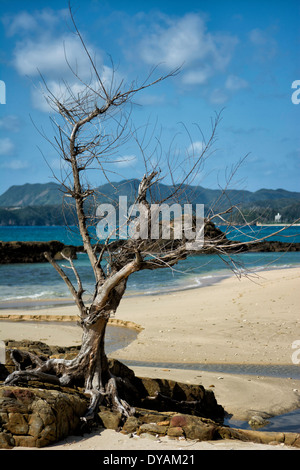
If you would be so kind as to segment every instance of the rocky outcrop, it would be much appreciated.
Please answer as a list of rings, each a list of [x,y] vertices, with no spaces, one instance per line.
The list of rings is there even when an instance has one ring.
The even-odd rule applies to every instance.
[[[30,387],[30,388],[11,386],[13,387],[3,386],[0,389],[0,448],[10,448],[15,446],[34,447],[44,447],[54,442],[56,442],[70,435],[77,433],[80,427],[80,418],[85,412],[87,408],[87,403],[86,398],[73,390],[50,390]]]
[[[201,441],[206,440],[231,439],[267,444],[282,444],[300,448],[300,433],[268,432],[231,428],[223,424],[225,410],[217,403],[213,391],[204,389],[201,385],[186,384],[165,379],[156,379],[136,377],[133,371],[117,360],[110,359],[110,370],[116,377],[120,377],[123,388],[118,389],[120,396],[135,407],[135,413],[124,421],[121,414],[101,406],[98,415],[98,426],[119,431],[125,434],[154,438],[166,436],[172,439],[189,439]],[[11,448],[16,446],[31,447],[45,447],[66,437],[82,432],[82,423],[80,419],[86,412],[88,405],[88,399],[80,388],[63,388],[58,386],[29,382],[25,387],[0,385],[0,448]],[[41,356],[64,357],[71,359],[78,352],[76,347],[67,348],[51,347],[42,342],[17,341],[6,341],[7,352],[11,348],[25,349]],[[1,381],[14,369],[14,364],[7,353],[6,364],[1,369]]]
[[[128,367],[115,359],[109,358],[109,368],[113,375],[122,379],[118,385],[118,390],[120,397],[128,402],[132,406],[145,408],[160,411],[178,411],[209,418],[222,422],[223,421],[225,412],[222,406],[218,404],[212,390],[207,390],[201,385],[195,385],[177,382],[165,379],[154,379],[139,377]],[[26,350],[44,359],[50,357],[72,359],[78,352],[78,347],[63,348],[55,346],[51,347],[44,343],[39,341],[20,341],[6,340],[6,363],[0,367],[0,380],[4,381],[7,376],[15,370],[15,365],[10,355],[10,349],[16,349],[19,351]],[[22,370],[30,367],[30,363],[23,363],[21,359],[20,363]],[[26,357],[25,361],[29,361]]]
[[[16,366],[11,357],[10,352],[13,349],[28,351],[44,359],[50,357],[63,357],[67,359],[72,359],[77,353],[80,347],[76,346],[66,347],[54,346],[50,346],[45,343],[41,341],[21,340],[22,341],[10,340],[4,341],[5,345],[5,364],[0,364],[0,382],[4,381],[9,374],[16,370]],[[23,369],[31,364],[22,364]]]
[[[48,251],[55,260],[63,259],[61,253],[72,259],[76,259],[77,253],[84,252],[83,246],[64,245],[64,244],[56,240],[47,242],[22,242],[16,241],[6,242],[0,241],[0,264],[17,263],[26,263],[47,262],[43,252]],[[292,243],[266,240],[249,244],[243,243],[237,248],[235,244],[239,241],[234,242],[226,238],[225,234],[211,222],[207,222],[205,226],[204,236],[205,240],[214,240],[225,245],[228,252],[269,252],[300,251],[300,243]],[[163,247],[167,248],[169,242],[173,247],[176,246],[176,241],[157,240],[154,246],[158,249]],[[111,245],[111,249],[118,249],[124,242],[124,240],[117,240]],[[204,242],[204,249],[205,253],[215,253],[215,247],[208,248]],[[97,251],[102,250],[101,246],[98,246]]]
[[[70,434],[76,433],[80,428],[80,417],[84,415],[90,401],[84,394],[81,388],[69,389],[30,381],[23,387],[1,385],[0,390],[0,446],[7,448],[15,446],[41,447],[60,440]],[[223,422],[225,412],[222,406],[217,403],[213,391],[207,390],[201,385],[192,385],[164,379],[154,379],[137,377],[131,369],[117,360],[109,359],[109,366],[113,375],[121,379],[118,384],[118,391],[120,398],[124,399],[134,407],[147,409],[150,414],[156,412],[159,417],[161,412],[185,412],[193,415],[212,419],[219,423]],[[25,350],[37,355],[42,358],[49,357],[64,357],[70,359],[77,354],[79,348],[73,347],[69,348],[51,347],[42,342],[18,341],[6,340],[6,362],[0,369],[1,379],[5,380],[8,374],[15,370],[15,365],[9,353],[11,349]],[[118,429],[124,425],[121,414],[115,413],[106,408],[101,408],[99,414],[99,423],[108,428]],[[30,367],[30,363],[20,363],[22,369]],[[136,417],[137,419],[144,414],[140,410]],[[142,420],[141,424],[149,424]]]
[[[225,245],[228,252],[262,252],[282,252],[289,251],[293,252],[300,251],[300,243],[293,243],[270,240],[254,241],[249,244],[240,242],[237,240],[235,241],[229,240],[223,232],[211,222],[207,223],[206,222],[204,234],[205,239],[221,241]],[[212,248],[210,253],[214,253],[214,248]],[[241,243],[237,248],[236,243]]]
[[[295,252],[300,251],[300,243],[292,243],[276,241],[269,241],[265,240],[265,241],[258,242],[244,247],[244,251],[255,252],[284,252],[286,251],[291,252]]]
[[[202,441],[208,440],[231,439],[264,444],[283,444],[294,447],[300,448],[300,434],[294,433],[267,432],[237,429],[221,425],[209,419],[200,417],[177,413],[164,413],[150,412],[144,409],[137,409],[135,416],[128,418],[126,422],[123,426],[121,432],[127,434],[135,434],[139,436],[146,434],[158,437],[167,436],[170,438],[177,439],[181,438]]]
[[[16,446],[41,448],[59,441],[70,435],[81,434],[81,417],[87,409],[87,399],[78,392],[72,389],[58,390],[49,390],[30,387],[9,387],[1,386],[0,391],[0,448],[8,449]],[[300,433],[268,432],[238,429],[225,426],[210,419],[176,412],[159,412],[142,408],[136,408],[135,415],[128,417],[124,424],[120,413],[111,411],[101,406],[98,414],[99,420],[99,426],[118,431],[131,436],[136,435],[142,437],[158,438],[166,436],[172,439],[187,439],[201,441],[227,439],[266,444],[283,444],[300,449]]]
[[[74,259],[76,258],[77,248],[72,246],[66,245],[58,241],[40,242],[22,242],[16,241],[6,242],[0,241],[0,264],[19,263],[38,263],[47,262],[43,252],[49,252],[52,257],[57,260],[63,259],[61,253],[68,257]]]

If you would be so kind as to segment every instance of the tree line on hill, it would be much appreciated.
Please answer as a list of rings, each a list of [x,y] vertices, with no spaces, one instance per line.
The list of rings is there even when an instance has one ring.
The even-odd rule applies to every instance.
[[[253,192],[242,190],[228,190],[222,201],[222,190],[207,189],[200,186],[185,186],[184,195],[193,200],[195,204],[204,204],[205,211],[212,207],[215,201],[218,201],[218,209],[222,211],[222,205],[228,205],[228,198],[230,198],[233,208],[232,212],[226,215],[227,220],[230,216],[232,224],[257,223],[274,223],[276,213],[281,213],[281,223],[291,223],[300,218],[300,193],[287,191],[282,189],[273,190],[263,189]],[[44,184],[28,184],[10,187],[7,191],[0,196],[0,226],[38,226],[71,225],[75,223],[73,205],[64,203],[63,194],[59,184],[53,182]],[[119,196],[127,196],[129,206],[134,203],[138,180],[124,180],[120,182],[99,186],[97,193],[97,204],[112,202],[117,202]],[[154,200],[164,199],[175,188],[158,183],[152,190],[152,196]],[[179,202],[174,200],[169,202]]]

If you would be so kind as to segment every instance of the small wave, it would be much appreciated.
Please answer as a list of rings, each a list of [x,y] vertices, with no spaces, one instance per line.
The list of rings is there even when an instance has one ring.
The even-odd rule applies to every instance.
[[[128,296],[153,295],[166,294],[185,290],[194,289],[201,286],[203,284],[200,279],[196,278],[195,278],[193,283],[189,283],[177,285],[173,285],[172,287],[167,287],[148,290],[132,289],[132,288],[127,290],[127,292]],[[209,277],[213,278],[213,275]]]
[[[50,292],[45,291],[39,293],[15,296],[4,297],[0,299],[2,301],[20,300],[29,299],[38,299],[43,297],[46,298],[59,297],[63,295],[60,293]]]
[[[275,264],[271,266],[273,266],[273,268],[278,269],[288,269],[298,267],[300,266],[296,264],[289,264],[279,265]]]
[[[245,269],[246,274],[248,272],[254,271],[254,272],[258,271],[273,270],[289,269],[294,268],[299,268],[300,266],[298,263],[292,264],[294,263],[284,264],[277,264],[269,263],[271,264],[260,265],[252,267],[250,267],[247,269]]]
[[[203,275],[194,276],[190,275],[182,279],[181,282],[173,283],[168,286],[160,284],[156,286],[151,289],[143,289],[144,286],[142,286],[137,283],[132,284],[126,291],[126,296],[130,297],[135,296],[161,295],[171,293],[204,287],[210,285],[217,283],[226,278],[230,276],[226,273],[225,275],[218,272],[213,274],[203,276]]]

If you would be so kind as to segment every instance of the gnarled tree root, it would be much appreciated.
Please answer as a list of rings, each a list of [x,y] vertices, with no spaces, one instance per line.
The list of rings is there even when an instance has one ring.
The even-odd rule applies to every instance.
[[[71,360],[53,358],[45,360],[38,356],[27,351],[15,350],[11,350],[11,357],[17,369],[8,376],[5,381],[5,385],[15,385],[30,381],[35,381],[62,386],[72,386],[75,384],[84,388],[84,393],[90,397],[90,403],[86,414],[82,417],[82,421],[86,423],[94,421],[100,404],[104,404],[111,409],[116,410],[121,413],[124,420],[135,413],[135,409],[130,406],[126,401],[119,397],[117,383],[123,379],[114,376],[110,371],[105,371],[106,380],[103,382],[101,371],[93,372],[93,377],[85,377],[83,368],[78,356]]]

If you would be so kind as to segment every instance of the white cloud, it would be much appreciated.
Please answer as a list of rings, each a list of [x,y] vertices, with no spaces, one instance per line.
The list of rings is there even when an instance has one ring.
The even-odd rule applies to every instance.
[[[265,32],[258,28],[251,30],[249,34],[250,41],[254,44],[259,46],[264,45],[268,43],[268,38]]]
[[[48,165],[53,169],[61,169],[63,164],[64,160],[58,157],[57,158],[53,158],[49,161],[47,161]]]
[[[248,82],[245,80],[237,76],[233,75],[229,75],[226,81],[225,85],[226,89],[230,90],[231,91],[237,91],[248,87]]]
[[[12,62],[20,75],[34,77],[38,76],[40,73],[48,79],[67,78],[72,74],[72,69],[80,74],[83,79],[87,79],[90,75],[90,65],[88,57],[83,48],[79,37],[66,29],[66,20],[69,16],[68,10],[64,9],[55,11],[51,9],[44,8],[31,14],[25,11],[15,15],[6,16],[3,20],[7,33],[19,36],[21,40],[17,40]],[[99,52],[89,44],[86,44],[92,57],[99,59]]]
[[[81,45],[77,37],[69,35],[65,35],[56,38],[42,37],[38,43],[31,39],[18,44],[14,54],[13,63],[20,75],[34,77],[40,73],[44,76],[48,77],[68,77],[73,74],[68,64],[69,63],[71,67],[85,78],[89,78],[90,64],[87,56],[82,50]]]
[[[237,76],[233,75],[229,75],[226,80],[224,86],[215,87],[210,93],[208,97],[210,102],[214,105],[221,105],[225,104],[232,95],[242,89],[248,88],[249,85],[247,81]]]
[[[29,163],[26,161],[18,159],[13,159],[11,160],[6,160],[5,162],[1,163],[1,167],[4,168],[12,170],[19,170],[24,169],[29,167]]]
[[[19,159],[13,158],[11,158],[15,151],[15,146],[11,139],[6,137],[0,139],[0,155],[1,157],[0,168],[14,170],[18,170],[28,168],[29,165],[27,161]]]
[[[187,62],[190,63],[196,59],[205,57],[212,46],[211,41],[204,41],[203,34],[204,25],[202,19],[195,15],[187,15],[177,21],[169,20],[166,28],[160,27],[142,42],[142,47],[143,59],[147,62],[151,64],[160,62],[164,63],[167,67],[174,68]]]
[[[20,128],[20,124],[21,125],[19,117],[14,115],[8,115],[1,119],[0,120],[0,128],[14,132],[18,132]]]
[[[7,156],[11,155],[14,152],[15,148],[14,144],[11,140],[11,139],[6,137],[0,139],[0,155]]]
[[[207,83],[207,82],[209,78],[213,73],[211,67],[205,65],[200,69],[191,70],[185,73],[183,77],[183,83],[193,85],[201,85]]]
[[[99,88],[99,84],[96,79],[91,82],[87,80],[88,89],[84,82],[77,80],[73,77],[66,81],[68,82],[57,80],[46,80],[46,88],[43,82],[32,89],[32,101],[35,108],[48,113],[52,111],[51,103],[52,95],[61,102],[67,103],[73,96],[76,97],[86,93],[93,89],[97,91]],[[102,83],[109,88],[110,81],[112,78],[112,71],[107,67],[103,67],[103,73],[101,77]],[[85,104],[87,110],[89,106],[89,100],[88,99]],[[100,97],[98,101],[98,106],[102,105]]]
[[[84,84],[78,83],[69,83],[67,88],[65,83],[60,81],[52,80],[46,81],[46,82],[47,90],[43,84],[42,84],[32,89],[32,101],[35,108],[45,112],[51,112],[52,110],[49,99],[49,97],[51,101],[51,93],[60,101],[64,101],[69,99],[72,92],[75,96],[83,92],[85,88]]]
[[[144,93],[144,94],[139,95],[134,99],[134,103],[138,104],[142,106],[154,106],[163,104],[166,100],[166,99],[165,95],[151,94]]]
[[[215,88],[212,92],[210,96],[210,102],[213,104],[219,105],[223,104],[228,100],[228,96],[224,91],[222,88]]]
[[[114,162],[115,165],[120,168],[124,168],[134,166],[137,162],[137,157],[134,155],[124,155],[126,156],[118,157]]]
[[[205,143],[202,141],[196,141],[192,143],[191,143],[187,150],[188,152],[188,154],[197,155],[197,156],[201,154],[205,148]]]
[[[13,16],[6,16],[3,18],[3,22],[6,27],[7,32],[9,36],[22,33],[25,31],[31,31],[37,27],[37,22],[35,18],[27,12],[23,11]]]
[[[99,83],[92,76],[92,68],[89,58],[84,49],[78,36],[71,33],[60,32],[60,22],[65,15],[65,10],[56,12],[45,9],[31,14],[20,14],[10,20],[6,19],[7,30],[15,34],[23,32],[21,41],[17,42],[14,52],[12,63],[21,76],[28,76],[39,83],[32,90],[32,99],[34,107],[47,113],[51,110],[42,92],[47,96],[47,91],[41,82],[40,75],[42,76],[49,90],[57,97],[66,99],[70,96],[70,92],[75,94],[82,93],[85,87],[81,80],[95,89],[99,89]],[[104,85],[110,84],[113,76],[115,81],[119,78],[117,73],[113,73],[111,68],[103,65],[102,54],[98,49],[86,42],[87,49],[97,66]]]
[[[255,59],[263,62],[267,61],[271,59],[276,55],[277,51],[277,43],[273,36],[271,35],[269,31],[265,31],[261,29],[257,28],[250,31],[249,36],[250,41],[255,48]]]
[[[67,9],[63,9],[55,11],[50,9],[46,8],[35,12],[31,14],[24,10],[14,15],[5,15],[2,20],[6,29],[8,35],[11,36],[17,35],[19,36],[30,33],[35,33],[39,31],[43,31],[48,30],[54,27],[62,18],[66,18],[68,11]]]
[[[218,71],[224,70],[230,62],[234,49],[237,43],[237,38],[229,34],[215,34],[208,32],[204,21],[199,14],[190,13],[181,18],[173,19],[164,16],[164,24],[153,26],[151,34],[145,35],[140,45],[140,54],[143,61],[151,65],[162,64],[168,69],[173,69],[182,65],[182,80],[187,84],[203,84],[213,75]]]
[[[42,37],[38,43],[30,39],[18,45],[15,51],[14,58],[14,65],[20,75],[36,78],[38,82],[31,90],[32,98],[32,102],[35,108],[45,112],[50,112],[51,108],[46,98],[51,93],[57,98],[61,100],[68,100],[72,94],[77,95],[87,91],[85,83],[92,89],[99,90],[99,83],[97,78],[92,76],[92,66],[88,57],[83,48],[77,36],[65,35],[56,38]],[[116,84],[120,78],[118,73],[107,66],[103,65],[100,52],[87,44],[91,56],[97,58],[98,73],[101,77],[103,85],[110,89],[112,80]],[[41,74],[43,81],[39,78]]]

